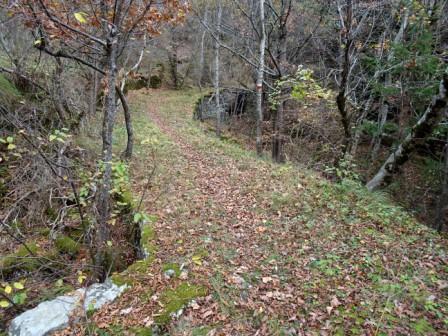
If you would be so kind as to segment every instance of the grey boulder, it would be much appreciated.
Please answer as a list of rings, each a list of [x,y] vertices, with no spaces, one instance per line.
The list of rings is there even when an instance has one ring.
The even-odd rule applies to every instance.
[[[67,327],[71,318],[77,318],[73,314],[77,308],[84,308],[81,310],[98,309],[104,305],[113,301],[126,289],[126,286],[119,287],[110,281],[100,284],[94,284],[86,289],[79,289],[70,294],[58,297],[54,300],[42,302],[36,307],[23,313],[12,320],[8,333],[11,336],[38,336],[51,335],[52,332],[63,329]]]

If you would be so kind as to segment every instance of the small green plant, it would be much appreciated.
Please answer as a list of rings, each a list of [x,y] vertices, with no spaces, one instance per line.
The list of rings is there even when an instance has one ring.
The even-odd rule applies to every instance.
[[[271,108],[274,109],[279,105],[282,99],[284,99],[285,91],[290,91],[290,97],[299,102],[304,102],[308,100],[325,100],[329,101],[331,96],[331,91],[323,89],[315,80],[313,77],[313,70],[304,68],[303,65],[299,65],[296,73],[290,76],[286,76],[276,81],[273,89],[268,98]]]
[[[60,129],[62,130],[55,129],[49,136],[49,140],[50,142],[54,142],[56,141],[61,143],[65,143],[70,137],[72,135],[68,134],[69,129],[65,128]]]
[[[357,165],[354,162],[351,158],[352,157],[345,157],[339,161],[337,166],[327,167],[324,171],[329,174],[334,175],[340,180],[344,180],[346,179],[354,181],[359,181],[360,177],[356,172]]]
[[[0,300],[0,308],[7,308],[13,305],[22,305],[26,302],[27,296],[25,287],[24,282],[15,282],[11,284],[7,283],[3,283],[1,287],[2,294],[3,299]]]

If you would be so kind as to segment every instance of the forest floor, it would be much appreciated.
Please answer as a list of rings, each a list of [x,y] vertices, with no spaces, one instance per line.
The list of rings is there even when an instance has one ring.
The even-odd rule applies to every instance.
[[[310,171],[289,165],[277,165],[256,156],[231,140],[218,140],[204,125],[192,120],[192,111],[198,95],[195,91],[144,90],[130,93],[137,144],[131,167],[132,180],[136,198],[140,196],[154,164],[156,168],[150,187],[143,200],[145,211],[153,215],[155,258],[148,262],[139,262],[121,275],[132,285],[117,301],[95,313],[90,319],[87,331],[101,335],[151,335],[159,324],[159,334],[178,335],[448,335],[448,272],[447,241],[420,224],[381,194],[371,194],[353,182],[331,183]],[[124,129],[118,129],[116,145],[123,147],[125,136]]]

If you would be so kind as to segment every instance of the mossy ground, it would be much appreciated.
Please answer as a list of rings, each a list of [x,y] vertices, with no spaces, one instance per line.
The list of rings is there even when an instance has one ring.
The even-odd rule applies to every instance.
[[[155,315],[155,319],[156,323],[161,324],[165,324],[169,322],[171,318],[172,314],[174,314],[184,307],[193,300],[203,297],[207,295],[207,289],[201,286],[193,285],[186,283],[180,283],[177,287],[173,289],[169,289],[161,293],[161,302],[164,306],[162,310]]]
[[[66,253],[71,255],[73,256],[77,254],[79,252],[80,248],[80,244],[71,238],[67,236],[62,235],[58,235],[55,240],[55,245],[58,250],[62,253]]]

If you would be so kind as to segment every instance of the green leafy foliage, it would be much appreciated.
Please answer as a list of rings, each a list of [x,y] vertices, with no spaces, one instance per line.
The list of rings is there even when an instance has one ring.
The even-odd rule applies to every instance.
[[[329,101],[332,94],[330,90],[325,90],[317,83],[313,77],[313,70],[304,68],[301,64],[294,75],[284,77],[276,81],[273,89],[268,98],[271,108],[274,109],[279,105],[281,101],[287,99],[285,92],[290,91],[290,96],[295,100],[306,104],[307,101],[314,100],[324,100]]]
[[[26,289],[24,285],[24,280],[19,282],[9,283],[4,283],[0,286],[0,290],[3,294],[3,299],[0,299],[0,309],[4,309],[9,307],[13,305],[17,305],[17,306],[25,304],[27,297]]]

